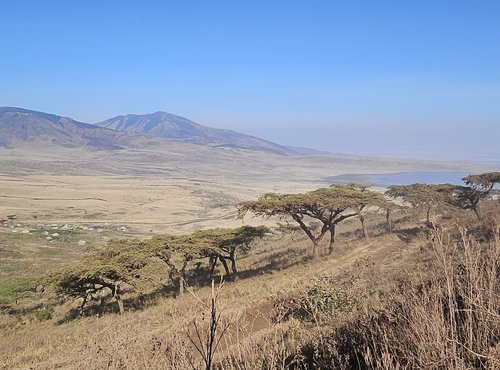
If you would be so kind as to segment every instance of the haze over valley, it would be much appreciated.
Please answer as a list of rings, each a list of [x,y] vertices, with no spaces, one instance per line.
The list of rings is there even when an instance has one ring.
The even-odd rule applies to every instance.
[[[491,167],[440,161],[426,161],[361,157],[326,153],[293,149],[261,139],[222,129],[213,129],[172,114],[160,112],[144,115],[119,116],[94,125],[48,113],[5,107],[0,109],[0,158],[2,197],[1,220],[9,214],[15,214],[19,222],[38,223],[107,223],[123,225],[141,232],[190,230],[218,225],[234,226],[242,223],[236,220],[234,207],[239,201],[272,191],[280,192],[303,191],[330,184],[332,176],[357,173],[364,174],[428,171],[477,172]]]
[[[0,76],[0,369],[213,370],[500,370],[500,30],[498,1],[299,0],[295,1],[43,1],[2,1]]]

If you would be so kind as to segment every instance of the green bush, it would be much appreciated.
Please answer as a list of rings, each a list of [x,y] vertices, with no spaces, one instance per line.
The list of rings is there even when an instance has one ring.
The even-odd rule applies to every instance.
[[[342,314],[351,312],[357,302],[356,296],[345,288],[340,286],[335,282],[324,277],[299,295],[286,297],[276,300],[274,304],[274,312],[273,321],[278,322],[282,322],[294,318],[301,320],[320,322],[330,321],[337,318]]]
[[[37,284],[37,280],[30,278],[17,278],[0,284],[0,308],[5,308],[10,306],[14,302],[18,299],[20,299],[31,296],[35,293]]]
[[[41,321],[50,320],[52,317],[54,312],[54,308],[52,307],[47,307],[39,310],[34,313],[33,312],[33,316],[37,321]]]
[[[326,279],[322,279],[315,284],[300,295],[298,302],[299,308],[298,312],[301,317],[305,319],[313,319],[315,322],[329,320],[336,317],[342,313],[350,312],[353,308],[356,302],[356,298],[345,289],[346,288],[336,286],[331,282]]]

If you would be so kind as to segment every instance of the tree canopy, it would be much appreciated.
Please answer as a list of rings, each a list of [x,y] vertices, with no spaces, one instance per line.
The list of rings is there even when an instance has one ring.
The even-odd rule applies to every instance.
[[[386,202],[383,196],[372,191],[351,184],[347,185],[333,185],[327,188],[321,188],[307,193],[285,194],[268,193],[253,201],[246,201],[238,204],[238,217],[243,218],[249,211],[255,215],[267,217],[276,216],[285,217],[289,216],[298,223],[301,228],[313,243],[313,257],[317,257],[317,247],[327,232],[330,232],[329,254],[333,249],[335,234],[335,226],[341,221],[359,214],[360,210],[369,205],[382,207]],[[306,216],[321,222],[321,228],[316,232],[306,225]]]
[[[141,241],[110,241],[106,245],[91,249],[81,261],[60,271],[52,277],[55,283],[57,293],[61,296],[82,299],[80,307],[80,315],[84,312],[85,304],[94,299],[103,299],[103,293],[107,291],[111,292],[111,297],[117,301],[120,312],[124,312],[120,292],[120,286],[126,284],[133,287],[140,275],[140,270],[155,258],[159,258],[168,268],[170,280],[177,288],[180,294],[184,293],[187,266],[190,262],[208,259],[212,274],[218,259],[223,263],[226,275],[237,278],[236,256],[238,251],[245,252],[249,250],[251,242],[265,235],[270,230],[263,226],[258,227],[245,226],[238,228],[218,228],[197,231],[191,234],[179,236],[164,235]],[[230,271],[227,261],[232,265]]]
[[[488,192],[492,190],[495,185],[500,185],[500,172],[488,172],[490,173],[485,173],[477,175],[470,175],[462,179],[465,183],[467,185],[475,189],[483,190]]]
[[[416,183],[417,184],[405,185],[390,185],[385,194],[390,197],[395,198],[400,198],[405,202],[416,208],[423,208],[426,213],[426,223],[430,225],[430,213],[433,208],[446,207],[449,203],[448,197],[450,189],[454,188],[454,186],[449,184],[441,184],[437,185]]]
[[[106,289],[109,289],[113,298],[117,301],[120,312],[124,312],[120,294],[120,284],[125,283],[131,284],[137,276],[138,270],[142,269],[147,263],[151,255],[146,244],[136,241],[112,241],[104,246],[99,247],[92,250],[84,257],[82,261],[61,271],[55,276],[57,293],[64,296],[83,299],[80,308],[80,314],[83,314],[84,307],[88,301],[95,298]]]
[[[200,256],[210,258],[211,272],[212,274],[219,259],[225,268],[226,275],[230,275],[234,278],[237,278],[236,254],[238,250],[241,252],[248,252],[250,245],[256,238],[261,238],[271,230],[264,226],[255,227],[247,226],[243,226],[238,228],[218,228],[202,230],[173,239],[170,243],[171,247],[195,251]],[[230,273],[227,261],[231,262],[231,273]]]
[[[481,214],[479,205],[481,201],[490,197],[493,191],[494,186],[500,184],[500,172],[490,172],[477,175],[470,175],[462,179],[468,186],[456,186],[451,193],[451,200],[454,205],[461,208],[472,210],[476,215],[478,219],[481,219]]]

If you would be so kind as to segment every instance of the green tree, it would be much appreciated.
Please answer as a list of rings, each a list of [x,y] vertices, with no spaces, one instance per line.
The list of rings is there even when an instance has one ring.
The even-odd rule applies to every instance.
[[[168,266],[169,272],[168,271],[169,277],[173,284],[175,285],[179,295],[183,295],[185,290],[186,282],[186,273],[188,265],[191,261],[203,259],[207,257],[207,251],[202,248],[187,237],[186,236],[176,237],[164,236],[160,237],[154,238],[151,243],[153,247],[154,255],[164,262]]]
[[[120,286],[125,283],[133,286],[133,280],[137,278],[139,270],[145,266],[151,256],[146,245],[137,241],[112,241],[104,246],[93,249],[78,263],[62,270],[55,275],[56,292],[61,296],[83,299],[80,305],[80,315],[83,315],[86,303],[91,300],[99,298],[103,299],[103,293],[108,289],[112,297],[117,303],[120,313],[124,311],[123,302],[121,298]]]
[[[415,183],[417,184],[405,185],[390,185],[385,194],[392,198],[401,198],[404,202],[408,203],[414,207],[419,208],[424,210],[426,214],[426,224],[431,225],[430,216],[432,210],[445,207],[448,203],[448,199],[449,189],[453,188],[453,185],[444,184],[438,185]]]
[[[473,211],[478,219],[481,220],[480,202],[490,197],[493,191],[494,186],[500,184],[500,172],[490,172],[477,175],[470,175],[462,179],[467,186],[456,186],[450,190],[450,203],[460,208]]]
[[[474,189],[481,190],[488,193],[492,190],[495,185],[500,185],[500,172],[488,172],[490,173],[485,173],[477,175],[470,175],[462,179],[465,183],[467,185]]]
[[[387,201],[382,194],[374,191],[369,191],[367,185],[350,184],[347,185],[360,192],[364,195],[356,205],[356,209],[361,225],[364,238],[368,240],[369,238],[369,234],[365,222],[365,217],[370,207],[375,207],[386,210],[387,223],[390,225],[390,210],[392,207],[392,203]],[[389,225],[389,229],[393,228]]]
[[[202,258],[209,258],[210,270],[212,275],[218,260],[222,263],[225,269],[226,275],[234,279],[238,279],[237,260],[237,252],[239,251],[244,253],[248,251],[252,242],[257,238],[261,238],[270,231],[267,227],[263,226],[256,227],[246,226],[238,228],[218,228],[202,230],[186,235],[177,238],[171,241],[171,246],[194,251]],[[229,268],[228,262],[231,267]]]
[[[318,257],[318,246],[326,234],[330,232],[330,240],[328,246],[328,254],[332,253],[335,240],[335,233],[336,225],[344,220],[359,215],[359,209],[371,204],[376,197],[372,191],[360,189],[351,185],[333,185],[327,188],[321,188],[307,193],[285,194],[268,193],[254,201],[242,202],[238,204],[238,217],[242,218],[251,211],[254,215],[268,217],[274,216],[285,217],[291,217],[299,226],[313,243],[312,254],[313,258]],[[316,231],[306,224],[307,217],[317,220],[321,223],[321,227]]]

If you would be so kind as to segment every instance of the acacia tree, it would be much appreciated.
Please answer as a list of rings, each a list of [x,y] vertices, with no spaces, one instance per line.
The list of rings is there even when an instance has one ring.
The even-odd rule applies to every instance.
[[[478,175],[470,175],[462,179],[466,184],[474,189],[482,190],[487,193],[491,192],[491,191],[495,185],[500,185],[500,172],[488,172],[490,173],[485,173]]]
[[[256,227],[246,226],[238,228],[217,228],[198,231],[188,235],[182,236],[171,241],[171,245],[194,251],[202,258],[209,258],[210,274],[212,275],[219,260],[224,266],[226,275],[234,279],[238,278],[237,262],[236,257],[238,251],[243,252],[247,252],[252,242],[257,238],[261,238],[270,231],[267,227],[263,226]],[[229,268],[228,261],[231,267]]]
[[[229,260],[231,264],[231,275],[233,279],[238,279],[238,273],[236,263],[236,254],[238,250],[245,253],[249,251],[252,242],[258,238],[262,238],[265,234],[271,231],[265,226],[254,227],[248,226],[244,226],[234,229],[215,229],[215,237],[214,244],[218,250],[217,256],[214,259],[211,269],[211,273],[212,275],[218,259],[222,262],[225,267],[227,275],[227,264],[224,260]]]
[[[132,241],[113,241],[104,246],[96,248],[84,257],[82,261],[55,274],[55,279],[56,291],[60,296],[67,297],[78,298],[82,299],[80,306],[80,315],[83,315],[86,304],[90,301],[98,298],[103,299],[103,294],[106,290],[110,291],[112,299],[116,300],[120,314],[124,312],[123,302],[121,298],[120,286],[125,283],[133,286],[133,280],[137,278],[138,272],[141,269],[147,264],[150,255],[145,246],[142,242]]]
[[[354,184],[347,184],[355,190],[362,192],[365,196],[357,203],[356,209],[361,225],[364,238],[368,240],[369,236],[368,231],[366,227],[365,220],[366,212],[367,208],[372,207],[376,207],[387,210],[386,216],[388,225],[390,225],[390,214],[391,204],[386,200],[382,194],[374,191],[369,191],[367,185],[361,185],[352,183]],[[389,230],[393,227],[389,226]]]
[[[417,184],[405,185],[390,185],[385,194],[392,198],[400,198],[405,202],[416,208],[423,208],[426,214],[426,224],[429,225],[431,224],[430,218],[431,210],[440,207],[444,207],[449,203],[447,198],[449,190],[454,186],[447,184],[438,185],[415,183]]]
[[[270,230],[266,227],[262,226],[256,227],[244,226],[242,227],[233,229],[227,228],[216,228],[197,231],[193,233],[175,237],[169,236],[158,237],[153,239],[150,243],[155,256],[162,260],[169,267],[169,276],[176,286],[179,296],[183,294],[185,290],[187,272],[190,263],[196,261],[208,259],[211,276],[214,271],[218,260],[223,264],[226,276],[236,279],[238,278],[237,261],[237,251],[244,252],[249,250],[251,242],[258,238],[262,237]]]
[[[184,236],[176,237],[168,235],[152,238],[149,243],[151,253],[165,263],[168,268],[168,273],[170,280],[176,288],[179,295],[184,295],[186,284],[186,273],[188,265],[192,261],[206,258],[206,252],[190,241],[188,237]]]
[[[475,214],[479,221],[481,219],[481,214],[479,208],[479,204],[481,200],[487,197],[489,193],[481,190],[470,187],[457,185],[453,187],[448,190],[449,198],[449,204],[456,207],[461,208],[465,210],[472,210]]]
[[[249,211],[257,216],[272,217],[270,216],[290,217],[295,221],[313,243],[312,254],[313,258],[317,258],[319,244],[327,232],[331,233],[328,248],[328,254],[332,253],[335,240],[335,229],[337,224],[347,219],[358,215],[360,206],[371,204],[372,192],[368,190],[363,191],[351,185],[332,185],[331,187],[318,189],[307,193],[285,194],[268,193],[254,201],[242,202],[238,204],[238,217],[243,218]],[[316,232],[306,225],[305,217],[313,218],[321,223],[321,227]]]
[[[481,220],[481,214],[479,206],[481,201],[488,198],[491,194],[495,185],[500,185],[500,172],[491,172],[489,173],[485,173],[478,175],[470,175],[462,179],[468,186],[456,186],[450,190],[450,203],[463,209],[468,209],[473,211],[478,219]]]

